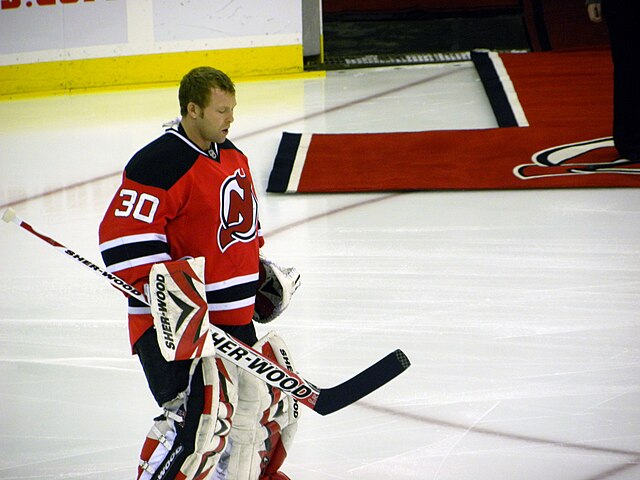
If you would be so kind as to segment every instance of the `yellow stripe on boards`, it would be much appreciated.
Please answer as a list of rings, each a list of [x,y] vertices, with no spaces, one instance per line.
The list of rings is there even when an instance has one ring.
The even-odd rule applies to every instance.
[[[126,87],[139,87],[170,83],[178,83],[184,74],[192,68],[203,65],[209,65],[224,71],[233,79],[263,76],[274,76],[303,73],[303,54],[301,45],[290,45],[220,50],[196,51],[103,58],[0,66],[0,98],[5,99],[56,94],[79,90],[111,90]]]

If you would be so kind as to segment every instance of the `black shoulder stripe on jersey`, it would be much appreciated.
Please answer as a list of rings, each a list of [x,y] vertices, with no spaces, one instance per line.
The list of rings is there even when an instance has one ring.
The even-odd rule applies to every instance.
[[[128,306],[131,307],[141,308],[148,307],[148,305],[133,297],[128,297]]]
[[[258,281],[254,281],[238,285],[219,290],[211,291],[207,291],[206,295],[208,303],[216,304],[217,303],[226,303],[241,300],[255,296],[258,285]]]
[[[168,190],[192,167],[201,153],[174,134],[166,133],[143,148],[134,155],[125,168],[127,178],[141,184]]]
[[[222,150],[230,150],[232,149],[237,151],[243,154],[244,156],[244,153],[229,140],[227,138],[222,144],[218,144],[219,149]]]
[[[129,261],[139,258],[165,253],[169,254],[168,243],[158,240],[146,241],[124,244],[105,250],[101,252],[104,263],[108,267],[122,262]]]

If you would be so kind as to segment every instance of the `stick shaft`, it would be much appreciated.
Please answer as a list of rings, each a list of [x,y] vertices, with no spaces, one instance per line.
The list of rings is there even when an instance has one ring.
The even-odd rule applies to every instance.
[[[41,233],[34,229],[31,225],[21,218],[14,214],[11,221],[28,232],[55,248],[56,250],[85,267],[86,267],[97,275],[107,280],[114,287],[130,296],[134,297],[140,301],[148,305],[148,301],[143,294],[123,280],[116,276],[108,272],[91,261],[48,236]]]
[[[256,350],[248,346],[217,327],[210,324],[209,326],[216,348],[216,354],[257,377],[312,409],[314,408],[321,391],[311,383],[269,359]],[[50,237],[39,232],[11,210],[4,213],[3,217],[5,221],[14,223],[26,231],[47,243],[61,253],[105,279],[112,285],[126,294],[134,297],[145,304],[150,305],[145,296],[132,286],[117,276],[108,272],[89,260]],[[238,346],[245,352],[242,356],[238,355]]]
[[[208,324],[214,343],[217,356],[225,359],[318,413],[322,415],[330,414],[351,404],[379,388],[406,370],[410,365],[408,358],[400,349],[393,352],[355,376],[332,388],[320,389],[293,372],[272,361],[260,352],[246,345],[212,324]],[[4,221],[13,223],[50,245],[61,253],[105,279],[114,287],[148,305],[146,297],[132,286],[117,276],[112,274],[53,239],[37,231],[9,208],[1,215]]]

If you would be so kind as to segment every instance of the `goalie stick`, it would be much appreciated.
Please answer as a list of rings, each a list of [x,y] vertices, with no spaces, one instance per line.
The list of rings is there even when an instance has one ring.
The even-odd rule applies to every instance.
[[[295,373],[270,360],[254,349],[242,343],[214,325],[209,325],[216,349],[216,354],[259,378],[266,383],[280,390],[321,415],[327,415],[348,406],[384,385],[410,367],[410,361],[400,349],[395,350],[363,371],[339,385],[329,388],[319,388]],[[128,283],[53,239],[37,231],[33,227],[18,216],[12,208],[7,208],[1,218],[8,223],[13,223],[52,246],[61,253],[105,279],[114,287],[148,305],[148,301],[144,295]]]

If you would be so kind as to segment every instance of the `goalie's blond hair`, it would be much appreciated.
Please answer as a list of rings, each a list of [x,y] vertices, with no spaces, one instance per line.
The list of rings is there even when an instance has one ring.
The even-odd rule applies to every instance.
[[[232,80],[223,72],[212,67],[204,66],[192,69],[184,76],[181,81],[178,94],[181,115],[186,116],[188,104],[192,102],[204,109],[209,104],[211,93],[211,89],[214,88],[235,95],[235,86]]]

